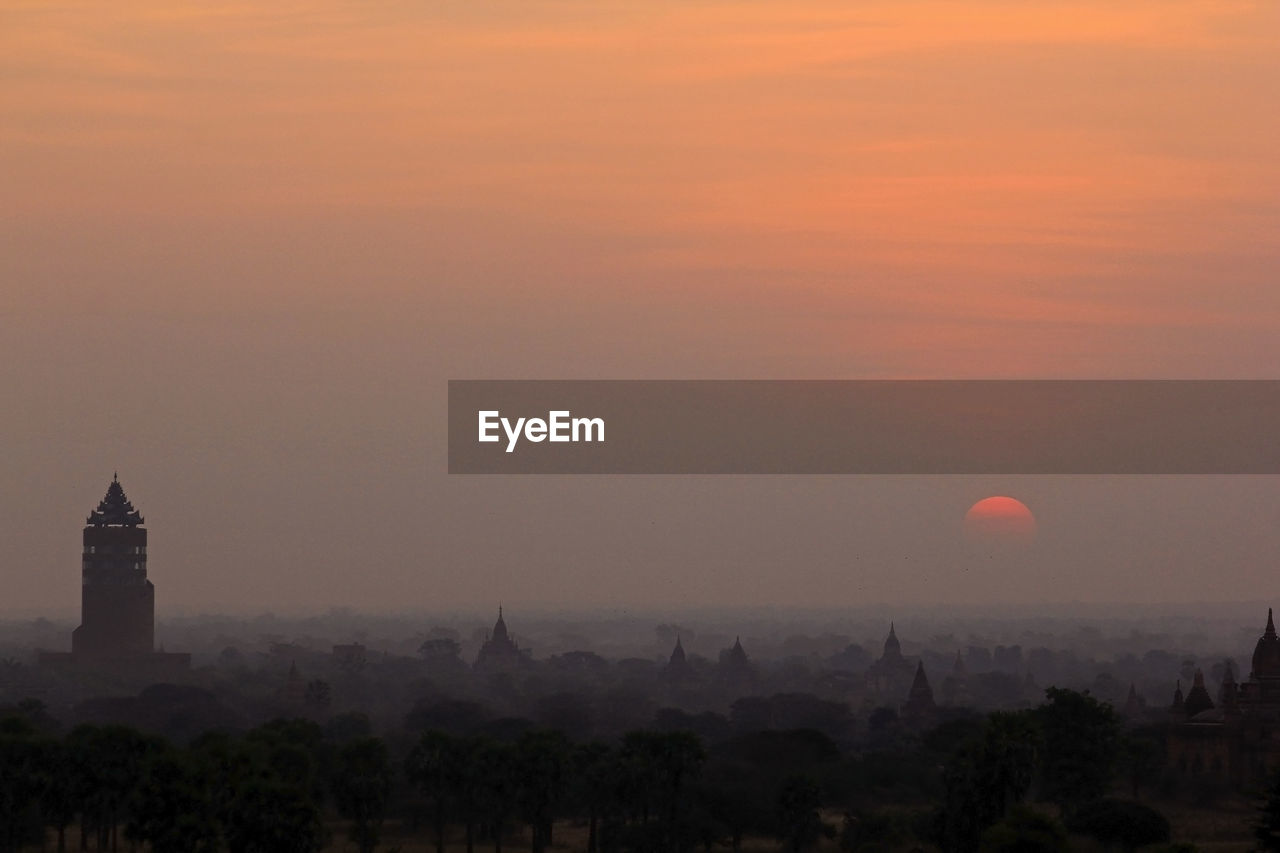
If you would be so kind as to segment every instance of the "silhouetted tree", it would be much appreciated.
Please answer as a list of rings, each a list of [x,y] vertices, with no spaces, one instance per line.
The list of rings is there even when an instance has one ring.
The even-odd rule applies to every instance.
[[[406,719],[406,727],[412,731],[437,731],[455,735],[468,734],[474,731],[478,725],[486,720],[488,715],[483,707],[478,703],[459,700],[446,700],[418,706],[409,712]]]
[[[126,828],[126,836],[134,840],[146,842],[154,853],[213,853],[221,848],[221,826],[216,812],[217,806],[208,786],[208,780],[194,764],[191,757],[168,748],[151,756],[145,765],[145,775],[133,801],[131,818]]]
[[[711,817],[722,829],[721,834],[727,837],[734,853],[740,850],[744,836],[750,833],[765,833],[774,830],[771,796],[775,793],[769,781],[756,774],[741,770],[740,766],[719,764],[709,767],[704,783],[698,791],[698,801]]]
[[[822,838],[834,837],[836,830],[823,822],[820,815],[821,793],[818,783],[810,777],[797,775],[784,780],[779,791],[776,806],[777,836],[789,853],[804,853],[816,846]]]
[[[24,717],[8,717],[0,722],[0,851],[7,853],[19,850],[23,844],[38,837],[43,831],[39,794],[41,751],[34,726]]]
[[[1029,791],[1034,777],[1040,740],[1039,733],[1028,713],[995,712],[990,714],[983,732],[978,769],[982,795],[990,800],[990,809],[997,818],[1003,818],[1010,806],[1021,801]]]
[[[1011,806],[1021,801],[1030,788],[1035,770],[1039,735],[1030,717],[1024,713],[997,712],[990,715],[977,737],[963,744],[952,754],[943,771],[945,797],[937,831],[944,847],[950,850],[969,851],[976,849],[985,830],[1003,818]]]
[[[319,809],[303,790],[277,782],[255,779],[245,784],[237,793],[228,816],[225,833],[229,853],[318,853],[327,841]]]
[[[1264,790],[1262,801],[1259,806],[1259,814],[1254,826],[1254,835],[1260,849],[1264,851],[1280,851],[1280,770],[1276,770],[1272,774]]]
[[[248,751],[244,758],[255,775],[304,791],[317,806],[323,806],[327,792],[326,781],[332,773],[333,751],[332,745],[326,741],[323,728],[314,721],[297,718],[273,720],[252,730],[247,734],[242,748]]]
[[[863,851],[880,851],[897,847],[908,835],[892,815],[878,812],[849,812],[845,813],[839,838],[840,848],[848,853],[859,853]]]
[[[312,680],[305,685],[304,700],[307,706],[318,712],[327,711],[332,701],[332,692],[330,684],[323,680]]]
[[[411,750],[405,761],[405,771],[410,782],[427,797],[431,805],[431,821],[433,826],[437,853],[444,853],[446,829],[451,813],[456,746],[454,737],[439,731],[427,731]]]
[[[646,843],[662,849],[675,849],[681,846],[680,830],[685,823],[681,810],[683,792],[689,780],[696,775],[707,756],[695,734],[684,732],[633,731],[624,736],[618,757],[621,774],[620,793],[641,825],[647,827],[643,834],[647,839]]]
[[[1047,701],[1033,712],[1043,735],[1042,794],[1069,813],[1080,804],[1103,797],[1108,790],[1116,764],[1119,742],[1119,723],[1112,706],[1098,701],[1086,693],[1050,687],[1046,691]]]
[[[481,742],[474,759],[478,776],[477,794],[482,814],[492,836],[495,853],[502,853],[502,843],[507,824],[511,817],[518,792],[517,776],[519,767],[517,759],[516,749],[513,745],[486,739]]]
[[[587,844],[587,853],[598,853],[600,846],[600,823],[612,810],[615,805],[619,781],[616,752],[609,746],[598,741],[576,747],[572,755],[573,781],[572,798],[579,808],[586,814],[588,831]]]
[[[368,715],[360,712],[347,712],[332,717],[324,727],[324,734],[326,739],[341,744],[360,738],[372,736],[372,728]]]
[[[487,738],[474,736],[455,739],[452,743],[447,772],[451,781],[453,806],[456,817],[462,822],[467,853],[473,853],[477,827],[484,822],[492,804],[491,789],[499,785],[491,774],[499,770],[514,775],[515,767],[499,768],[492,766],[488,760],[488,750],[496,744]]]
[[[977,849],[984,831],[999,819],[992,798],[984,794],[980,781],[982,775],[980,745],[975,741],[956,749],[943,768],[945,798],[937,816],[935,833],[939,844],[943,849],[957,853],[971,853]]]
[[[136,794],[147,758],[164,746],[158,738],[150,737],[128,727],[115,725],[101,726],[83,725],[73,730],[68,737],[68,745],[78,759],[77,777],[80,782],[82,830],[91,830],[96,836],[98,849],[118,850],[118,826],[129,817],[127,808]]]
[[[351,822],[349,837],[359,848],[362,853],[371,853],[378,844],[382,824],[391,790],[391,766],[386,747],[382,740],[375,737],[363,737],[351,741],[339,750],[330,786],[334,796],[334,803],[340,815]]]
[[[41,748],[39,771],[40,775],[39,792],[42,816],[45,824],[54,828],[57,834],[57,851],[61,853],[66,850],[66,828],[74,821],[80,805],[79,791],[78,762],[65,741],[55,738],[45,738]]]
[[[518,794],[517,799],[523,818],[530,825],[532,853],[542,853],[552,841],[552,825],[565,791],[567,781],[566,774],[571,750],[568,741],[561,733],[552,731],[537,731],[524,734],[516,744],[516,758]]]
[[[237,794],[257,773],[253,751],[227,733],[216,732],[206,734],[194,740],[188,751],[188,758],[195,772],[207,781],[214,813],[220,824],[226,826]]]
[[[1008,816],[990,828],[983,834],[980,849],[981,853],[1065,853],[1069,848],[1067,835],[1061,824],[1052,818],[1024,807],[1020,806],[1011,810]]]
[[[1133,851],[1142,846],[1170,841],[1171,827],[1164,815],[1152,808],[1141,803],[1110,799],[1102,799],[1085,804],[1077,808],[1065,824],[1070,831],[1094,838],[1105,846],[1118,845],[1128,851]]]

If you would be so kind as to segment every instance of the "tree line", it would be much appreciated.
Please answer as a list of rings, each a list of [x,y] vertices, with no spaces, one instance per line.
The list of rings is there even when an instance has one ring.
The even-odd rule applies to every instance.
[[[1050,688],[1040,707],[944,724],[892,753],[849,753],[817,730],[756,731],[709,744],[690,730],[636,730],[610,741],[574,741],[556,729],[527,730],[508,738],[430,730],[374,736],[359,715],[346,715],[324,727],[310,720],[282,718],[242,733],[209,732],[181,745],[124,725],[80,725],[62,734],[31,708],[0,719],[0,853],[56,838],[56,849],[111,851],[143,845],[154,853],[316,853],[340,832],[365,853],[378,849],[392,820],[400,833],[429,838],[439,853],[451,844],[503,853],[504,844],[543,853],[571,823],[585,853],[708,853],[717,847],[737,852],[747,837],[772,837],[786,853],[805,853],[829,838],[851,853],[924,845],[955,852],[1061,849],[1068,830],[1128,848],[1170,838],[1168,821],[1137,798],[1126,777],[1142,752],[1123,731],[1111,706],[1082,693]],[[1060,820],[1033,810],[1037,802],[1053,803]]]

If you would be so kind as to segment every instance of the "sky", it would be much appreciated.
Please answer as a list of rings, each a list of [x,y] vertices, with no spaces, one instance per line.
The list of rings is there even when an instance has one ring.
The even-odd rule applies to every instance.
[[[0,1],[0,529],[4,613],[75,613],[80,527],[116,470],[149,525],[158,611],[376,609],[712,605],[1268,599],[1280,550],[1275,478],[450,478],[445,472],[445,381],[458,378],[1276,378],[1280,355],[1280,6],[1267,2],[721,2],[642,0],[481,2],[70,3]],[[1015,494],[1036,513],[1040,534],[1034,550],[1000,558],[965,551],[960,526],[969,504],[990,494]]]

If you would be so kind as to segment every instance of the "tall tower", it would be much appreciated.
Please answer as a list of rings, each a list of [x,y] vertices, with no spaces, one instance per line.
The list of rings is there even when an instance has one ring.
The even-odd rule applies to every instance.
[[[83,532],[82,583],[82,623],[72,634],[72,655],[111,657],[149,655],[154,651],[154,587],[147,577],[147,533],[142,516],[131,504],[114,475],[104,498],[88,517]]]

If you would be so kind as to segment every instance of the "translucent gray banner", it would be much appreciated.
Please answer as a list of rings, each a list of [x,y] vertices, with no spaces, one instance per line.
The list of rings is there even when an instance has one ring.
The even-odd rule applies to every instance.
[[[791,381],[741,380],[454,380],[449,382],[449,473],[464,474],[1280,474],[1280,380]]]

